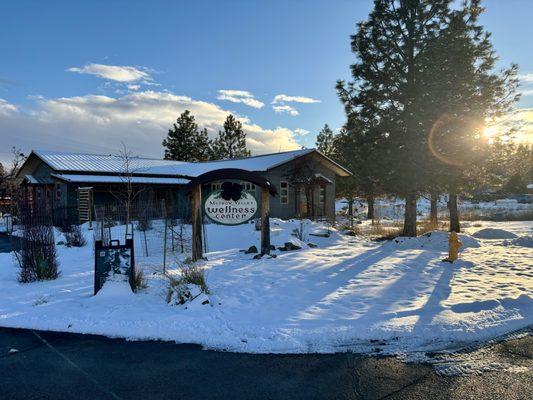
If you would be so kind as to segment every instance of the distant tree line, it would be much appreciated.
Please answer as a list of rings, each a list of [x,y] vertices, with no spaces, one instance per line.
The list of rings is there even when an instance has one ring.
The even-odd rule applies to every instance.
[[[338,180],[337,193],[347,198],[351,208],[355,196],[365,196],[369,205],[369,217],[373,218],[373,203],[376,196],[391,194],[405,198],[404,236],[415,236],[417,219],[416,201],[420,195],[431,198],[431,218],[436,222],[437,198],[446,193],[449,199],[450,230],[460,232],[457,194],[465,194],[485,185],[520,186],[531,176],[532,154],[530,147],[503,140],[490,143],[483,136],[483,129],[511,111],[519,96],[516,92],[518,67],[514,64],[500,71],[495,71],[496,55],[490,40],[490,35],[478,21],[483,10],[479,0],[468,0],[458,7],[450,0],[375,0],[373,9],[367,19],[358,23],[356,32],[351,38],[351,46],[357,60],[351,65],[352,81],[339,80],[336,86],[339,97],[345,109],[347,120],[336,136],[326,125],[317,138],[317,148],[352,171],[355,175]],[[511,128],[506,137],[514,135]]]
[[[200,129],[193,116],[189,110],[185,110],[169,130],[167,136],[162,143],[165,148],[164,159],[193,162],[213,160],[229,159],[247,157],[251,154],[246,145],[246,135],[243,130],[241,122],[236,119],[232,114],[228,115],[223,126],[223,130],[220,130],[217,138],[213,140],[208,137],[208,132],[206,128]]]

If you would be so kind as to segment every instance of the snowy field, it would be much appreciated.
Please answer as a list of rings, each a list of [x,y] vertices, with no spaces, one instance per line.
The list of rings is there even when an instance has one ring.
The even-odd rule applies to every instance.
[[[196,300],[186,306],[171,306],[164,301],[168,285],[159,272],[145,270],[148,287],[135,294],[123,283],[108,283],[97,296],[93,296],[93,265],[92,244],[81,248],[58,247],[61,277],[54,281],[20,284],[12,254],[0,254],[0,326],[87,333],[132,339],[153,339],[202,344],[207,348],[252,353],[292,353],[349,351],[400,354],[456,348],[487,340],[533,325],[533,222],[490,222],[466,223],[466,234],[460,235],[463,245],[460,261],[450,265],[441,261],[447,254],[447,233],[439,232],[416,238],[404,238],[388,242],[374,242],[365,237],[352,237],[315,223],[305,222],[303,242],[290,235],[301,223],[272,220],[272,242],[278,246],[290,241],[301,246],[301,250],[283,252],[275,250],[276,257],[253,260],[252,255],[238,251],[253,245],[259,246],[259,235],[250,224],[233,227],[207,226],[209,250],[205,264],[210,292],[208,305]],[[330,231],[330,237],[312,236]],[[91,234],[85,231],[90,243]],[[319,247],[308,247],[309,242]]]
[[[529,220],[533,215],[533,203],[520,203],[515,199],[501,199],[493,201],[481,202],[474,202],[459,198],[458,207],[461,214],[466,219],[484,219],[500,221],[509,220]],[[378,219],[397,221],[403,220],[404,214],[405,200],[401,198],[380,198],[375,200],[375,217]],[[419,217],[428,218],[430,211],[430,201],[424,197],[419,197],[417,201],[417,213]],[[354,202],[354,216],[365,218],[366,216],[367,206],[366,201],[363,200]],[[448,218],[447,201],[446,196],[441,196],[437,204],[439,216],[444,219]],[[336,211],[339,213],[347,213],[348,203],[343,199],[336,202]]]

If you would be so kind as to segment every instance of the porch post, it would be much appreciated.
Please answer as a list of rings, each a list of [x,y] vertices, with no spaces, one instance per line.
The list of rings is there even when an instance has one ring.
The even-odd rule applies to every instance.
[[[261,190],[261,255],[270,254],[270,244],[271,246],[270,237],[270,225],[269,221],[270,213],[269,198],[270,194],[267,187],[262,187]]]
[[[197,261],[203,258],[202,239],[202,223],[201,200],[201,185],[199,184],[194,186],[192,190],[192,261]]]

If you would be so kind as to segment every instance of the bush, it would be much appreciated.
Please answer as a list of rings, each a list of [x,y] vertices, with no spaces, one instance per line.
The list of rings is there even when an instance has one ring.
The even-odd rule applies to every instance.
[[[193,300],[201,294],[209,294],[209,290],[206,281],[204,269],[199,266],[188,261],[180,264],[180,272],[178,276],[167,275],[168,285],[166,299],[167,303],[182,305]]]
[[[133,279],[132,283],[133,289],[135,292],[141,289],[143,289],[147,288],[147,285],[143,270],[142,269],[138,269],[136,268],[133,275]]]
[[[81,247],[86,246],[87,242],[85,238],[79,225],[70,225],[67,231],[62,231],[65,238],[66,244],[69,247]]]
[[[181,267],[181,277],[184,283],[188,284],[197,285],[201,290],[204,294],[209,294],[209,290],[206,282],[205,273],[204,269],[199,266],[195,264],[189,263]]]
[[[24,283],[39,280],[46,280],[55,279],[59,276],[58,269],[58,264],[55,244],[54,231],[51,219],[49,215],[37,213],[35,210],[21,209],[21,222],[22,236],[20,242],[20,250],[14,253],[21,269],[19,276],[19,281]]]

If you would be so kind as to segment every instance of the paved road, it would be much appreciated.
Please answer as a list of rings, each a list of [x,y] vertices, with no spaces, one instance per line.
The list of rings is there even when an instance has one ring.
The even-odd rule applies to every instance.
[[[484,348],[494,356],[528,368],[519,372],[489,372],[479,375],[448,377],[437,375],[431,366],[402,363],[392,358],[364,357],[352,354],[314,355],[252,355],[202,351],[198,346],[156,342],[135,342],[85,335],[17,330],[0,328],[0,399],[9,399],[248,399],[511,399],[533,399],[533,336]]]

